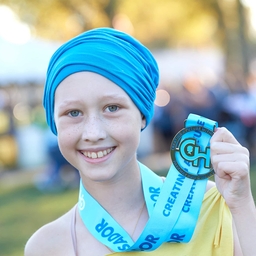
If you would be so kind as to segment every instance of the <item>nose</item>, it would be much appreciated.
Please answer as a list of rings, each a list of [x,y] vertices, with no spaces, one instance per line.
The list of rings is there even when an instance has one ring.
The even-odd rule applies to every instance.
[[[83,130],[83,136],[82,134],[83,140],[88,141],[95,142],[99,140],[102,140],[106,138],[106,133],[104,121],[99,117],[95,115],[90,115],[92,116],[87,116],[87,118],[85,120]]]

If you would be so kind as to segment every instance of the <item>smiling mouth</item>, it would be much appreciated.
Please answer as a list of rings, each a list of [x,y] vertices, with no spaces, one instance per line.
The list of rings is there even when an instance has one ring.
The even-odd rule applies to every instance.
[[[114,146],[113,148],[109,148],[105,150],[95,152],[87,151],[82,152],[83,155],[89,158],[94,159],[101,158],[107,155],[113,151],[114,150]]]

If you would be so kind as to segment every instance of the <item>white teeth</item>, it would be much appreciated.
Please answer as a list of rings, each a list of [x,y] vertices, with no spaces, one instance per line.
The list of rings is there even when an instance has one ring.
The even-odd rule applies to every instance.
[[[106,155],[113,151],[113,148],[109,148],[109,149],[101,151],[95,152],[83,152],[83,153],[86,157],[94,159],[99,158],[101,158]]]
[[[97,156],[98,158],[103,157],[103,152],[101,151],[97,153]]]
[[[96,157],[97,159],[97,154],[94,152],[91,153],[91,158],[95,159]]]

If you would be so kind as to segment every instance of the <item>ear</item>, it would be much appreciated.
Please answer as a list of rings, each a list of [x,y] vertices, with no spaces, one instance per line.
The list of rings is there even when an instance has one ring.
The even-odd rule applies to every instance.
[[[146,124],[146,120],[144,116],[142,114],[142,118],[141,129],[142,130],[145,128]]]

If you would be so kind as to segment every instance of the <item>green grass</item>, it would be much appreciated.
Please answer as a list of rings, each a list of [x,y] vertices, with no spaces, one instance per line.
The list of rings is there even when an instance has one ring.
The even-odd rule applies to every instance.
[[[17,256],[24,255],[24,246],[29,237],[39,228],[43,225],[59,217],[69,209],[76,203],[78,196],[77,190],[67,191],[56,194],[44,194],[40,192],[35,188],[31,186],[24,186],[26,187],[21,187],[9,189],[0,189],[0,256]]]
[[[21,187],[6,189],[0,188],[0,256],[19,256],[23,255],[24,246],[29,237],[39,228],[43,225],[59,217],[68,210],[76,203],[78,195],[78,190],[72,190],[54,194],[44,194],[40,192],[32,186],[25,186]],[[251,172],[251,183],[254,197],[256,200],[256,167]]]

